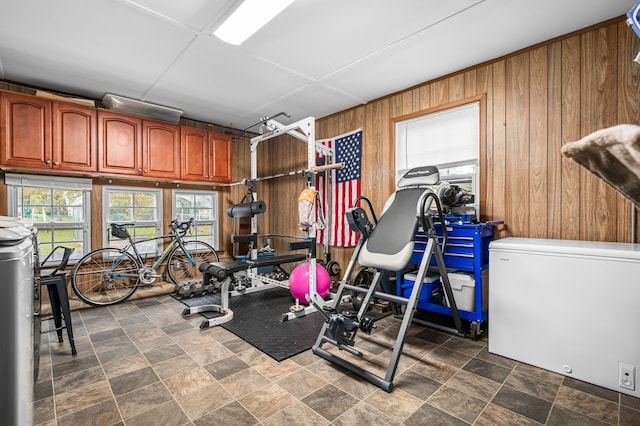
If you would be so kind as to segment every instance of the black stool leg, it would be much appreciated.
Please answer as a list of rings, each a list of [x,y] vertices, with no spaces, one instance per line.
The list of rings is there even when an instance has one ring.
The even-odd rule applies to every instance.
[[[66,283],[66,279],[64,276],[60,278],[62,279],[56,281],[56,286],[61,309],[64,319],[68,337],[69,341],[72,351],[72,355],[77,355],[73,334],[72,324],[71,317],[68,294]]]
[[[57,285],[52,282],[47,282],[47,286],[51,307],[55,327],[58,337],[58,342],[63,342],[62,331],[62,323],[60,299],[59,294],[57,289]],[[59,279],[53,279],[57,282]]]
[[[68,295],[66,283],[66,276],[60,275],[41,280],[42,285],[46,285],[49,292],[52,311],[58,336],[59,342],[63,342],[62,333],[62,320],[64,320],[66,330],[73,355],[77,355],[74,339]]]

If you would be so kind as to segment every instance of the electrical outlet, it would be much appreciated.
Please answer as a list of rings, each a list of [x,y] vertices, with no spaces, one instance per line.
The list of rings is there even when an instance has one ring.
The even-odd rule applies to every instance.
[[[622,388],[634,391],[635,389],[635,366],[629,364],[623,363],[619,363],[619,386]]]

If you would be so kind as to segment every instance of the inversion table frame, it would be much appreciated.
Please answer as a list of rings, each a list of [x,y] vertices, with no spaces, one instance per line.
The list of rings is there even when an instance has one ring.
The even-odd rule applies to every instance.
[[[390,210],[392,215],[396,199],[382,216],[372,233],[380,231],[383,237],[390,236],[389,232],[397,232],[407,236],[408,242],[402,247],[402,252],[412,253],[414,244],[413,236],[419,222],[429,238],[418,269],[416,281],[408,298],[376,291],[383,277],[383,272],[389,268],[400,269],[408,264],[408,256],[405,265],[397,265],[389,266],[384,264],[385,258],[394,262],[395,258],[405,256],[401,253],[376,253],[368,258],[376,261],[380,260],[381,265],[368,264],[362,265],[377,268],[369,288],[358,287],[348,284],[353,269],[356,262],[364,263],[360,259],[366,244],[368,236],[363,233],[337,291],[331,311],[317,309],[325,316],[326,321],[312,350],[315,354],[352,372],[388,392],[393,391],[393,382],[406,336],[412,321],[431,258],[434,255],[444,289],[450,302],[455,328],[446,330],[464,336],[462,324],[451,288],[441,249],[432,219],[425,211],[425,203],[431,198],[438,208],[440,221],[444,222],[441,212],[440,204],[436,194],[429,190],[410,188],[403,191],[414,190],[402,201],[397,202],[402,205],[394,211],[403,211],[400,223],[383,222],[386,213]],[[329,343],[346,352],[359,358],[363,358],[364,354],[353,347],[356,334],[360,330],[370,333],[372,328],[372,319],[366,316],[367,309],[374,298],[385,300],[406,306],[402,321],[384,377],[367,370],[358,365],[323,348],[324,343]],[[340,303],[343,299],[343,292],[348,291],[365,294],[361,306],[355,317],[349,317],[337,312]],[[408,223],[412,214],[414,219],[413,223]]]

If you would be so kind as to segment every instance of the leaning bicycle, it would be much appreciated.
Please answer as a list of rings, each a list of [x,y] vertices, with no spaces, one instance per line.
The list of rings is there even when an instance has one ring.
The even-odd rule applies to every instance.
[[[140,284],[152,284],[159,279],[165,280],[165,274],[159,272],[159,268],[164,264],[166,273],[176,287],[201,277],[199,266],[203,263],[217,262],[219,258],[214,248],[207,242],[183,239],[194,223],[193,218],[188,221],[180,222],[174,219],[171,223],[171,233],[151,238],[134,240],[126,229],[134,224],[111,224],[111,234],[115,237],[127,241],[123,248],[100,248],[89,253],[77,262],[71,273],[72,289],[79,299],[88,304],[95,306],[113,305],[129,298],[136,290]],[[153,263],[148,263],[138,250],[137,245],[159,239],[170,239],[169,243]]]

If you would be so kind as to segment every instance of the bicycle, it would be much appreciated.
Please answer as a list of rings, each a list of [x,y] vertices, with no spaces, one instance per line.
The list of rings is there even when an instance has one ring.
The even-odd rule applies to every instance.
[[[180,222],[174,219],[171,223],[171,233],[146,239],[134,240],[126,229],[135,224],[111,224],[111,233],[114,237],[128,241],[123,248],[102,248],[92,251],[80,259],[73,268],[71,275],[72,289],[79,299],[90,305],[97,306],[113,305],[125,301],[134,293],[140,284],[152,284],[159,278],[165,278],[165,274],[157,273],[166,258],[166,272],[176,288],[200,275],[199,266],[203,263],[210,263],[219,261],[218,255],[213,247],[205,242],[194,240],[185,241],[184,236],[193,225],[194,219],[188,221]],[[136,246],[140,243],[170,238],[170,242],[152,264],[148,264]]]

